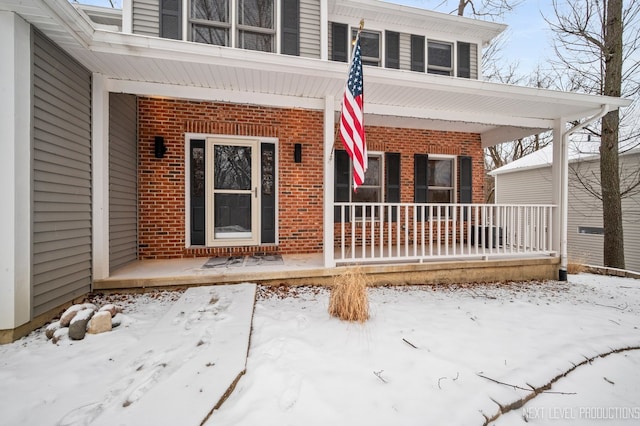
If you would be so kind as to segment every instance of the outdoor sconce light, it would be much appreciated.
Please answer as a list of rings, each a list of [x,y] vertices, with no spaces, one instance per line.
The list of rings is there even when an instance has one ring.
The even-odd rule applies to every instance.
[[[294,146],[294,162],[297,163],[301,163],[302,161],[302,144],[300,143],[296,143]]]
[[[160,136],[156,136],[155,138],[155,142],[154,147],[155,158],[164,158],[164,156],[167,151],[167,147],[166,147],[164,142],[164,138]]]

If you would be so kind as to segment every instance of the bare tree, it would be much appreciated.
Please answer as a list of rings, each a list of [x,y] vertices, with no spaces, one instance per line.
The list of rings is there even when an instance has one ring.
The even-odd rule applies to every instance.
[[[558,59],[556,65],[560,75],[558,81],[575,91],[619,97],[624,96],[637,99],[640,90],[638,82],[640,66],[637,56],[640,47],[638,18],[640,14],[640,3],[630,1],[624,8],[622,0],[566,0],[562,7],[554,0],[555,21],[547,20],[555,34],[555,48]],[[621,125],[621,113],[616,110],[605,115],[599,124],[588,129],[591,134],[600,138],[600,164],[599,191],[593,189],[597,186],[585,176],[580,177],[584,187],[600,198],[603,208],[604,242],[604,262],[606,266],[625,268],[621,200],[623,195],[634,193],[640,182],[638,173],[625,173],[625,186],[621,188],[619,157],[622,142],[623,148],[631,148],[639,139],[640,133],[637,129],[637,115],[634,107],[624,114],[635,113],[628,125]]]
[[[521,4],[524,0],[457,0],[457,5],[455,9],[450,12],[458,15],[459,16],[465,16],[465,11],[470,10],[470,14],[476,17],[480,17],[486,19],[496,19],[503,16],[506,13],[512,12],[517,5]],[[443,0],[436,8],[447,5],[451,1]]]

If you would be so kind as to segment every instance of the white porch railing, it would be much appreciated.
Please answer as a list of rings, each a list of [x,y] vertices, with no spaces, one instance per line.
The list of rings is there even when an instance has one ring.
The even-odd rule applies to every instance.
[[[335,203],[336,222],[334,227],[335,259],[337,263],[441,260],[446,259],[493,258],[534,255],[548,255],[559,250],[552,246],[552,229],[554,205],[443,204],[381,203]]]

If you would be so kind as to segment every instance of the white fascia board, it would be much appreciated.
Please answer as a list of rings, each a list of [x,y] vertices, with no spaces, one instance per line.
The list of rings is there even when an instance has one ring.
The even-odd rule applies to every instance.
[[[420,118],[427,119],[466,122],[492,125],[499,126],[516,126],[522,128],[530,128],[535,134],[535,129],[549,129],[552,125],[553,120],[507,116],[503,116],[487,113],[476,112],[472,113],[464,113],[459,111],[433,110],[421,108],[410,108],[397,106],[366,103],[364,109],[366,114],[385,115]]]
[[[486,148],[505,142],[512,141],[546,131],[552,129],[552,120],[548,120],[551,126],[545,127],[540,127],[536,128],[532,127],[521,127],[517,126],[511,127],[507,125],[489,130],[481,134],[482,147]],[[521,120],[514,120],[510,122],[513,124]]]
[[[302,75],[332,77],[346,79],[347,73],[347,64],[317,59],[256,51],[177,40],[166,39],[135,34],[125,34],[106,31],[96,30],[94,41],[90,47],[90,51],[129,56],[204,64],[219,65],[250,69],[259,69],[267,71],[292,72]]]
[[[287,96],[261,93],[234,91],[159,83],[131,81],[127,80],[109,79],[107,83],[108,92],[135,94],[140,96],[163,97],[192,100],[222,102],[289,108],[301,108],[321,111],[324,107],[324,99],[305,98],[294,96]]]
[[[37,3],[41,9],[50,12],[47,14],[57,21],[61,26],[65,28],[68,34],[76,40],[82,47],[88,47],[91,43],[95,29],[95,27],[87,16],[79,11],[66,0],[38,0]]]
[[[356,19],[357,23],[361,18],[365,19],[365,28],[367,28],[367,20],[385,23],[385,17],[401,18],[406,24],[403,32],[407,32],[409,28],[417,34],[429,33],[430,22],[435,22],[439,25],[446,21],[445,26],[455,33],[466,32],[473,33],[484,42],[488,42],[504,31],[508,25],[499,23],[484,21],[437,12],[431,10],[374,0],[340,0],[340,2],[334,1],[329,1],[329,20],[337,19],[341,22],[349,22],[339,18],[346,18],[350,20]]]

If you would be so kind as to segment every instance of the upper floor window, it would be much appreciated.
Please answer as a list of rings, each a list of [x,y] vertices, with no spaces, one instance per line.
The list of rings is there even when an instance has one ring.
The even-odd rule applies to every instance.
[[[381,66],[381,35],[379,32],[362,30],[360,36],[360,41],[362,56],[362,61],[363,65]],[[357,34],[357,29],[352,29],[352,38],[354,41]]]
[[[453,45],[450,43],[435,41],[428,41],[427,45],[428,57],[428,61],[427,72],[433,74],[453,76],[453,58],[452,54],[453,50]]]
[[[236,47],[269,52],[274,51],[275,31],[274,19],[275,9],[274,0],[192,0],[190,21],[191,27],[191,37],[192,41],[223,46],[231,46],[231,31],[236,31]],[[231,22],[230,11],[233,7],[237,8],[236,22]]]

